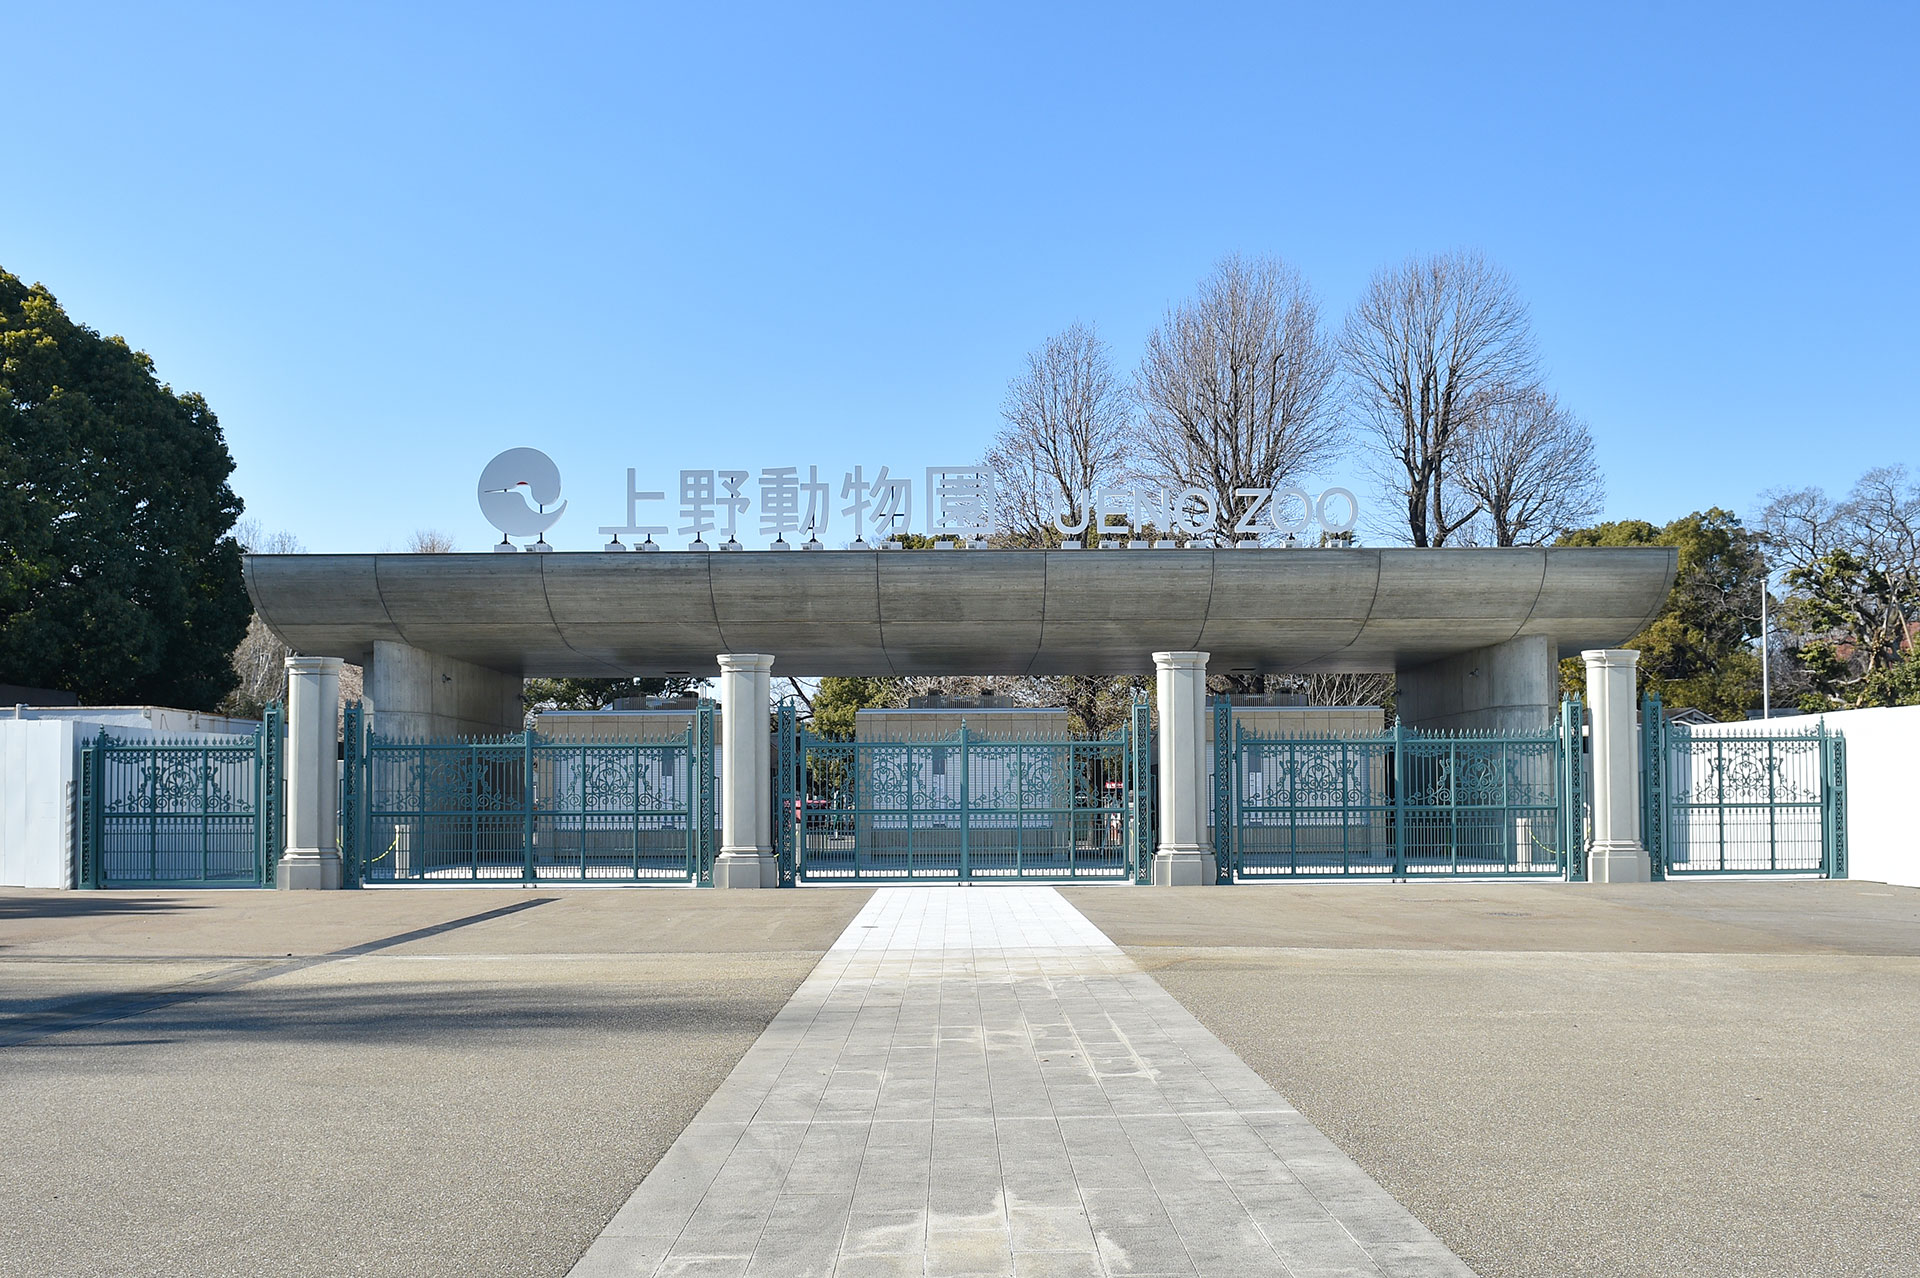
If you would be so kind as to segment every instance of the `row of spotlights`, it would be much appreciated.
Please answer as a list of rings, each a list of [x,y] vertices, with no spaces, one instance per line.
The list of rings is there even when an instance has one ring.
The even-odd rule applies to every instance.
[[[1100,549],[1176,549],[1183,545],[1172,538],[1146,539],[1102,539]],[[657,552],[663,548],[648,535],[642,543],[631,545],[622,543],[617,534],[602,548],[608,552]],[[686,548],[690,551],[738,552],[747,549],[735,539],[714,545],[706,543],[698,535]],[[850,550],[899,550],[904,548],[901,541],[892,538],[874,544],[857,537],[845,547]],[[936,542],[937,549],[988,548],[984,539],[973,539],[964,543],[956,539]],[[808,540],[797,547],[801,551],[821,551],[827,547],[811,534]],[[532,553],[551,552],[554,548],[543,539],[523,548]],[[504,539],[493,547],[495,552],[514,553],[524,549]],[[1248,538],[1236,543],[1238,548],[1261,548],[1264,544],[1259,538]],[[789,551],[796,547],[779,538],[767,548],[771,551]],[[1061,550],[1084,549],[1084,543],[1076,538],[1062,542]],[[1280,545],[1292,549],[1298,543],[1294,535],[1288,535]],[[1198,539],[1192,539],[1183,544],[1191,549]]]

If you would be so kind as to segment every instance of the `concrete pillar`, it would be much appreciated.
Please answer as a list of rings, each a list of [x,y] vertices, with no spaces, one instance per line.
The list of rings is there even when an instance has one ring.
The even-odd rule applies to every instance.
[[[720,888],[769,888],[778,886],[778,869],[771,838],[771,745],[768,718],[772,656],[761,654],[719,654],[723,730],[721,744],[724,843],[713,869],[713,885]]]
[[[1581,653],[1587,669],[1588,702],[1591,712],[1591,755],[1593,762],[1593,839],[1589,860],[1589,879],[1593,882],[1649,882],[1651,865],[1640,832],[1641,810],[1639,736],[1636,726],[1636,684],[1637,650],[1588,650]]]
[[[341,660],[335,657],[287,657],[288,734],[285,762],[286,837],[284,852],[277,868],[276,881],[280,889],[339,889],[342,884],[342,868],[338,845],[338,788],[337,721]]]
[[[1557,647],[1545,636],[1527,636],[1396,671],[1396,709],[1399,720],[1410,728],[1535,732],[1554,724],[1561,698]]]
[[[494,670],[397,642],[376,640],[365,671],[365,700],[377,717],[378,730],[387,737],[418,739],[505,734],[521,732],[524,721],[521,676]]]
[[[1208,652],[1154,652],[1159,720],[1158,747],[1159,775],[1158,798],[1160,841],[1151,867],[1154,885],[1199,885],[1215,883],[1216,863],[1206,839],[1206,756],[1207,748],[1206,667]]]

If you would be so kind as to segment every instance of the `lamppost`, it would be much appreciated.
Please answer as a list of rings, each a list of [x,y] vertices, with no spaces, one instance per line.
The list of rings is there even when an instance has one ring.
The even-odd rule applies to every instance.
[[[1765,533],[1756,533],[1754,537],[1761,569],[1760,634],[1762,671],[1763,722],[1770,719],[1770,637],[1769,614],[1770,568],[1764,554],[1770,540]]]
[[[1763,570],[1761,608],[1761,627],[1763,699],[1763,721],[1770,720],[1770,643],[1768,606],[1769,584],[1765,571],[1763,558]]]

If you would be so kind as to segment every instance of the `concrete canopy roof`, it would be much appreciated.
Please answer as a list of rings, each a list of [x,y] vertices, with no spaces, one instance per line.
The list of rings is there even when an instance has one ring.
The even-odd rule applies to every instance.
[[[1213,670],[1361,672],[1403,668],[1523,636],[1548,635],[1564,654],[1619,644],[1643,628],[1664,604],[1676,567],[1676,552],[1667,548],[1430,549],[1032,550],[305,555],[252,555],[246,559],[247,587],[265,623],[297,652],[365,663],[376,640],[396,641],[507,673],[535,676],[713,675],[719,652],[773,653],[778,671],[793,675],[1150,673],[1156,650],[1205,650]]]

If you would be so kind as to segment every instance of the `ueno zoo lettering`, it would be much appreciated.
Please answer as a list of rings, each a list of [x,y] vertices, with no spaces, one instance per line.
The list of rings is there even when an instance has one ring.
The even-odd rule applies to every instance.
[[[994,473],[983,464],[927,467],[922,478],[893,473],[888,467],[853,466],[835,482],[816,465],[681,470],[675,491],[641,489],[635,467],[627,470],[625,522],[598,528],[611,537],[607,550],[658,550],[654,537],[689,537],[688,550],[742,550],[741,537],[756,530],[772,549],[824,549],[822,534],[842,529],[851,548],[897,545],[900,535],[917,532],[945,544],[982,545],[993,529],[996,494]],[[1074,493],[1051,518],[1067,545],[1138,544],[1151,535],[1163,546],[1203,538],[1238,543],[1291,542],[1316,532],[1339,537],[1357,526],[1358,504],[1353,492],[1336,486],[1315,495],[1302,487],[1239,487],[1222,494],[1195,486],[1115,484]],[[515,447],[493,458],[480,477],[477,495],[484,517],[504,536],[496,550],[515,551],[510,537],[540,537],[530,549],[550,550],[543,535],[564,513],[558,467],[540,450]]]

